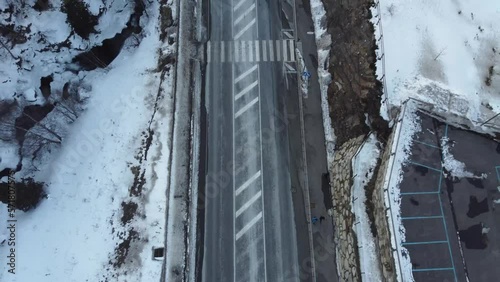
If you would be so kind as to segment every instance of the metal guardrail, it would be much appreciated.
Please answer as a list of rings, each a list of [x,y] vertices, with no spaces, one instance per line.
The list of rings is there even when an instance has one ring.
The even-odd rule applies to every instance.
[[[376,38],[377,44],[378,42],[380,56],[377,56],[377,60],[380,60],[382,64],[382,76],[380,79],[382,83],[383,87],[383,92],[382,99],[381,103],[386,107],[388,118],[391,119],[389,106],[388,101],[388,93],[386,75],[385,64],[385,50],[383,37],[383,33],[382,16],[380,6],[380,0],[375,2],[377,11],[377,15],[375,15],[375,18],[379,18],[375,24],[379,28],[380,37]]]

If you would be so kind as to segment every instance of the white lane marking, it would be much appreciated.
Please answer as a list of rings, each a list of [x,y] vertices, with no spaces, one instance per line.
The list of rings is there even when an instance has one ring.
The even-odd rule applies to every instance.
[[[287,31],[283,33],[285,34],[288,38],[293,38],[290,32]]]
[[[236,111],[235,118],[236,118],[243,114],[245,112],[255,104],[258,102],[259,98],[257,97],[254,99],[249,103],[242,108],[237,112]]]
[[[295,70],[289,63],[285,63],[285,68],[286,66],[287,71],[294,72],[295,72]]]
[[[236,240],[239,240],[241,237],[243,235],[254,225],[262,218],[262,212],[258,212],[260,213],[256,216],[246,225],[236,234]]]
[[[243,13],[234,21],[234,25],[236,25],[242,20],[250,13],[251,13],[253,9],[255,9],[256,6],[255,3],[253,4]]]
[[[241,57],[241,61],[244,62],[247,60],[246,43],[245,41],[240,41],[241,55],[240,53]]]
[[[314,35],[314,31],[308,31],[307,34],[310,35]]]
[[[274,43],[273,45],[274,41],[273,40],[269,40],[269,49],[270,61],[274,61]]]
[[[256,23],[256,18],[253,18],[252,21],[249,22],[241,31],[237,33],[234,37],[235,40],[239,39],[250,27]]]
[[[275,43],[276,49],[276,60],[279,61],[280,61],[280,40],[276,40],[276,45]]]
[[[289,47],[291,60],[292,62],[295,61],[294,43],[294,41],[293,40],[289,40]]]
[[[264,258],[264,272],[265,282],[267,282],[267,264],[266,259],[267,255],[266,246],[266,237],[265,216],[265,209],[264,211],[265,204],[264,199],[264,195],[263,193],[261,198],[262,202],[262,206],[263,220],[262,224],[263,232]],[[262,170],[263,168],[263,153],[262,120],[262,111],[261,107],[262,107],[261,103],[259,101],[259,132],[260,148],[261,164],[260,162],[261,168]],[[263,191],[264,187],[263,177],[261,177],[261,191]],[[261,90],[259,85],[258,91],[259,99],[261,96]],[[259,65],[258,72],[258,79],[260,82],[260,67]]]
[[[235,96],[235,101],[237,100],[254,88],[254,87],[258,85],[258,81],[253,82],[251,85],[248,86]]]
[[[284,40],[282,41],[283,53],[283,60],[284,62],[288,61],[287,51],[286,40]]]
[[[219,42],[221,43],[221,48],[220,46],[221,50],[221,61],[222,63],[225,62],[225,42],[223,41]]]
[[[256,57],[256,61],[259,62],[260,60],[260,45],[258,40],[255,40]]]
[[[241,0],[235,7],[234,5],[233,11],[235,11],[244,4],[247,0]]]
[[[251,185],[259,176],[260,178],[261,172],[260,170],[255,174],[238,188],[235,193],[236,197],[238,195]]]
[[[237,41],[232,42],[234,43],[234,60],[235,62],[239,62],[239,42]]]
[[[211,41],[208,41],[207,46],[207,62],[211,62]]]
[[[234,81],[235,85],[237,83],[251,73],[257,69],[257,65],[254,65],[254,66],[237,77]]]
[[[253,46],[252,41],[248,41],[249,53],[249,61],[252,62],[253,62],[254,58],[253,60]]]
[[[237,217],[246,210],[256,201],[261,197],[262,193],[260,190],[259,192],[246,202],[241,208],[236,211],[236,217]]]
[[[263,62],[267,61],[267,47],[266,43],[267,43],[264,39],[262,42],[262,61],[265,61]]]
[[[234,43],[232,41],[228,41],[228,49],[227,47],[228,51],[228,61],[231,62],[234,60],[234,55],[232,51],[233,51],[234,47]]]

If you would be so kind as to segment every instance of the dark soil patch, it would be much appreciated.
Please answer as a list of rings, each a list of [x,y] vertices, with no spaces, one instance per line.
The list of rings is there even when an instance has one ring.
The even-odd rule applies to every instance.
[[[44,183],[34,181],[31,177],[26,179],[23,179],[19,182],[0,183],[0,201],[8,205],[9,209],[14,208],[18,210],[27,211],[35,208],[39,204],[40,200],[48,197],[44,191]],[[8,188],[13,185],[14,191]],[[14,206],[10,205],[14,202]]]
[[[132,185],[129,190],[129,196],[133,197],[133,196],[137,197],[141,195],[144,186],[146,182],[145,177],[145,172],[143,169],[142,172],[140,166],[134,166],[130,168],[134,176],[134,180]]]
[[[384,144],[390,132],[387,123],[380,115],[380,107],[383,88],[381,82],[377,80],[375,70],[376,56],[375,52],[376,48],[373,25],[370,21],[371,17],[370,7],[374,4],[372,0],[355,0],[353,1],[323,1],[327,15],[327,28],[332,37],[332,42],[330,55],[329,70],[332,76],[332,82],[328,89],[328,99],[330,107],[330,115],[337,140],[337,148],[347,141],[355,137],[368,134],[370,130],[376,131]],[[369,127],[365,122],[367,112]]]
[[[50,96],[51,92],[51,85],[49,85],[53,82],[53,78],[51,74],[50,76],[42,77],[40,80],[40,89],[43,97],[47,98],[46,99]]]
[[[115,247],[115,252],[116,256],[114,260],[109,262],[112,265],[116,268],[119,268],[125,264],[129,251],[132,242],[140,239],[138,232],[137,232],[133,229],[132,229],[127,232],[127,236],[123,238],[121,242]]]
[[[166,37],[168,33],[167,31],[169,27],[171,27],[174,23],[172,15],[172,11],[169,5],[162,5],[160,9],[160,39],[163,41]]]
[[[77,34],[84,39],[88,40],[90,34],[96,32],[95,27],[98,23],[98,16],[93,15],[88,11],[88,6],[85,2],[78,0],[63,0],[63,4],[61,10],[67,14],[67,20],[68,22],[75,32]]]
[[[121,207],[122,205],[122,211],[123,213],[121,219],[122,224],[124,225],[131,221],[135,215],[137,211],[138,207],[138,204],[134,202],[130,201],[128,202],[122,202]]]
[[[49,104],[43,106],[37,105],[31,105],[24,107],[22,114],[15,120],[16,134],[16,138],[21,145],[24,141],[24,137],[29,130],[39,122],[42,120],[53,110],[54,106]]]
[[[47,10],[49,8],[50,4],[49,5],[49,0],[37,0],[35,3],[35,5],[33,7],[35,10],[41,12]]]
[[[73,58],[73,62],[79,64],[83,69],[88,71],[98,68],[105,68],[117,57],[121,50],[126,39],[133,34],[139,34],[142,30],[139,24],[140,19],[144,12],[144,3],[140,0],[135,0],[135,6],[134,11],[131,15],[124,29],[120,33],[116,34],[113,38],[105,39],[100,46],[96,46],[86,52],[80,54]]]
[[[488,74],[486,78],[485,79],[485,83],[487,86],[491,86],[492,79],[494,70],[494,66],[490,66],[488,69]]]
[[[144,149],[144,160],[147,160],[147,156],[150,146],[151,146],[154,134],[154,130],[150,129],[148,129],[148,133],[145,137],[142,142],[142,145]]]

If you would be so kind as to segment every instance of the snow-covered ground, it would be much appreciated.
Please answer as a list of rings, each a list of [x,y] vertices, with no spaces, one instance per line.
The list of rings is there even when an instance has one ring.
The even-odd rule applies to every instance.
[[[323,124],[325,131],[325,138],[327,153],[327,160],[330,171],[334,156],[334,146],[335,138],[331,122],[329,111],[329,107],[327,99],[327,94],[328,86],[331,82],[331,76],[327,69],[324,68],[326,62],[329,58],[331,39],[331,35],[327,33],[326,26],[326,12],[321,0],[310,0],[310,2],[316,42],[318,53],[318,73],[321,95],[322,114],[323,118]]]
[[[389,105],[398,106],[410,96],[436,105],[443,110],[462,115],[473,121],[484,121],[500,111],[500,20],[500,0],[486,0],[479,2],[463,0],[419,1],[380,0],[381,23],[376,16],[372,22],[382,24],[385,67]],[[383,60],[379,60],[377,64],[379,78],[382,76]],[[376,25],[376,39],[380,38],[380,26]],[[373,8],[372,12],[377,15],[377,9]],[[500,125],[500,117],[495,121]]]
[[[352,211],[356,218],[353,228],[356,234],[357,239],[360,263],[361,277],[362,281],[382,282],[383,280],[381,271],[379,267],[380,261],[375,241],[370,228],[370,223],[366,208],[366,198],[365,187],[373,176],[375,167],[380,156],[380,151],[376,137],[373,133],[368,138],[358,153],[352,161],[352,167],[355,172],[355,176],[353,181],[352,194]]]
[[[391,155],[388,161],[388,165],[384,182],[384,188],[388,188],[385,194],[385,204],[388,208],[387,213],[389,228],[391,235],[391,243],[398,281],[413,281],[412,266],[408,252],[406,248],[401,245],[406,241],[405,229],[401,220],[401,199],[399,185],[403,178],[403,166],[409,159],[414,135],[421,130],[420,120],[416,112],[418,108],[415,103],[405,103],[394,129],[394,140],[391,148],[386,148],[391,151]]]
[[[159,3],[153,2],[147,11],[149,18],[143,32],[145,36],[137,48],[124,48],[109,67],[87,72],[80,78],[87,87],[81,90],[80,94],[88,98],[86,109],[70,127],[59,149],[43,158],[36,170],[20,173],[17,177],[30,177],[46,183],[47,198],[33,211],[16,213],[16,275],[9,274],[5,255],[0,256],[0,281],[152,281],[160,278],[162,261],[152,261],[152,246],[163,246],[166,208],[165,190],[168,177],[168,157],[169,153],[172,109],[171,84],[172,70],[168,71],[162,84],[162,92],[157,100],[160,82],[160,73],[153,71],[158,65],[158,51],[161,47],[158,29]],[[3,63],[0,72],[2,79],[8,76],[9,83],[2,84],[2,99],[10,99],[9,93],[25,92],[37,87],[39,82],[30,80],[30,72],[6,69],[10,63]],[[66,35],[66,24],[57,20],[55,16],[45,20],[38,18],[40,27],[53,29],[58,41]],[[124,261],[120,267],[114,267],[118,244],[126,245],[126,238],[135,233],[130,230],[137,232],[137,240],[132,240]],[[50,54],[45,54],[42,61],[33,64],[32,72],[41,72],[49,74],[54,71],[50,62]],[[116,31],[103,27],[109,25],[123,26],[123,22],[115,12],[115,17],[100,21],[97,30],[107,30],[112,36]],[[137,203],[137,210],[127,224],[123,224],[122,203]],[[7,235],[6,207],[0,204],[0,243]],[[10,247],[3,243],[0,247],[0,253],[5,254]],[[143,189],[137,196],[132,195],[131,187]],[[173,45],[162,49],[166,52],[172,52]],[[90,9],[99,11],[99,5]],[[147,136],[152,138],[149,147]]]

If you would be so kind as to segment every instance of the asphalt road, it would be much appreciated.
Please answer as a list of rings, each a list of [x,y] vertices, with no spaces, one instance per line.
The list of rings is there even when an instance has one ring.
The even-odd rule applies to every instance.
[[[298,255],[290,170],[288,124],[286,109],[287,98],[297,96],[296,74],[284,74],[285,62],[293,69],[295,59],[293,33],[291,38],[282,33],[280,1],[246,0],[210,0],[209,40],[207,47],[206,100],[207,124],[204,245],[202,275],[202,281],[299,281],[299,259]]]

